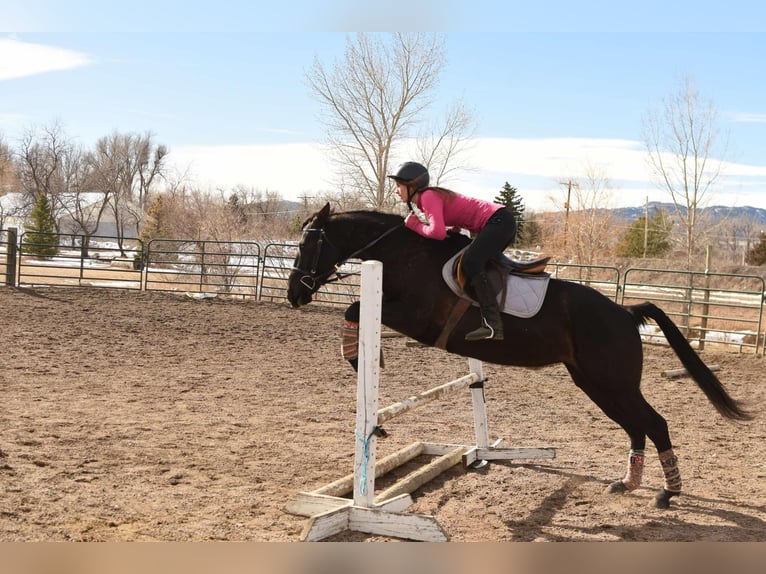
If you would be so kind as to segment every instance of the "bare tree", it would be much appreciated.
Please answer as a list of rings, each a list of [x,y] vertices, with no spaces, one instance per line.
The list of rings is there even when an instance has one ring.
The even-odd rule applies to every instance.
[[[39,128],[30,128],[23,134],[16,157],[17,172],[21,190],[27,197],[29,209],[33,206],[41,195],[46,195],[54,212],[60,211],[60,196],[68,191],[66,187],[67,181],[64,168],[65,156],[71,155],[73,145],[66,136],[62,126],[58,121],[53,124]],[[60,225],[57,217],[56,226]]]
[[[762,226],[754,216],[741,216],[739,217],[726,217],[711,227],[711,237],[705,244],[716,246],[716,252],[721,255],[725,262],[731,264],[743,264],[746,256],[754,244],[758,243],[758,238]]]
[[[74,233],[83,235],[83,247],[87,255],[91,238],[97,231],[108,202],[108,194],[99,193],[91,190],[90,187],[93,180],[90,169],[91,154],[82,152],[81,148],[72,146],[62,155],[61,167],[62,177],[65,183],[66,192],[59,195],[58,200],[58,207],[60,212],[68,216],[67,229],[61,229]]]
[[[414,135],[414,129],[426,121],[425,113],[432,103],[432,96],[445,61],[444,41],[442,36],[424,33],[393,33],[385,41],[383,36],[360,33],[348,41],[344,59],[329,72],[317,58],[307,76],[308,85],[322,106],[322,120],[327,131],[327,142],[332,158],[338,167],[336,186],[342,197],[357,195],[369,206],[379,209],[396,203],[395,188],[386,177],[390,170],[389,162],[397,144]],[[430,169],[440,175],[447,171],[447,163],[455,157],[461,138],[461,129],[467,125],[468,114],[458,104],[448,115],[441,135],[431,139],[432,146],[420,151]]]
[[[570,232],[574,249],[578,259],[582,264],[593,265],[598,257],[606,253],[609,249],[613,234],[611,233],[612,219],[609,208],[611,203],[612,187],[609,179],[600,169],[593,166],[588,166],[585,176],[579,186],[575,189],[573,200],[575,207],[570,224]]]
[[[123,134],[116,132],[98,140],[91,158],[91,173],[92,181],[97,182],[98,188],[108,199],[109,207],[115,223],[118,244],[121,250],[128,228],[132,228],[137,235],[146,210],[149,192],[156,179],[162,176],[167,149],[163,145],[154,146],[151,134]]]
[[[684,244],[687,257],[687,267],[691,270],[697,251],[697,240],[700,223],[699,216],[721,174],[723,163],[723,154],[718,155],[719,159],[713,159],[718,151],[719,131],[716,124],[717,113],[711,101],[704,101],[689,79],[685,78],[677,91],[664,100],[662,112],[650,111],[645,120],[645,141],[648,152],[648,162],[656,185],[669,193],[674,206],[676,216],[685,229]]]
[[[165,157],[168,153],[168,149],[165,145],[161,145],[154,146],[151,134],[147,133],[136,138],[137,174],[137,203],[141,211],[145,211],[147,206],[148,196],[155,180],[164,176]]]
[[[18,184],[16,171],[13,160],[13,152],[0,133],[0,195],[4,195],[13,191],[17,190]]]
[[[13,152],[0,134],[0,196],[6,195],[17,189],[18,185],[15,166],[13,160]],[[11,217],[17,217],[21,215],[19,206],[9,203],[5,205],[0,201],[0,230],[6,229],[6,221]]]
[[[441,125],[435,124],[426,130],[422,130],[417,142],[421,163],[429,167],[430,175],[434,183],[437,184],[446,179],[456,171],[466,167],[461,161],[461,157],[469,148],[468,143],[475,130],[475,119],[462,102],[454,102],[445,115]]]

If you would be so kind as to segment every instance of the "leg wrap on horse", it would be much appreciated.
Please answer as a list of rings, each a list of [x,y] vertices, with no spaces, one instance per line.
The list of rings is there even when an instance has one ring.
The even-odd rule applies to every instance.
[[[641,485],[645,461],[645,457],[644,450],[635,450],[631,449],[629,453],[629,460],[627,473],[625,477],[622,481],[627,491],[632,491],[636,489]]]
[[[358,368],[358,353],[359,335],[360,305],[358,301],[348,307],[344,315],[344,321],[341,330],[341,356],[348,361],[356,371]],[[384,368],[383,350],[381,346],[380,353],[380,367]]]
[[[359,324],[359,322],[344,320],[341,330],[341,356],[346,360],[351,361],[358,358]]]
[[[678,466],[678,459],[671,448],[658,454],[665,479],[665,490],[676,493],[680,492],[682,488],[682,484],[680,472]]]

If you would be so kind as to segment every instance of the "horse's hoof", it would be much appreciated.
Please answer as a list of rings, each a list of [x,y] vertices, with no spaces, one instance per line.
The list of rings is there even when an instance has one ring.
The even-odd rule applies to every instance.
[[[670,508],[670,499],[674,496],[680,495],[680,492],[675,492],[664,489],[655,497],[655,508],[666,509]]]
[[[623,494],[629,492],[626,486],[621,479],[617,481],[612,483],[607,487],[606,492],[608,494]]]

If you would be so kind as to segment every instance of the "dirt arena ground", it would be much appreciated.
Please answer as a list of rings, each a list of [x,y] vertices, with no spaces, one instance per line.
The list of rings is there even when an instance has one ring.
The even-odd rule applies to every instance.
[[[294,310],[286,305],[214,299],[196,300],[174,294],[78,289],[0,289],[0,541],[297,541],[307,520],[283,511],[298,491],[315,489],[351,472],[353,464],[356,376],[339,355],[339,328],[343,310],[317,306]],[[510,446],[556,446],[558,458],[533,464],[495,463],[477,472],[456,467],[414,493],[412,511],[435,516],[452,541],[766,541],[766,424],[763,416],[745,425],[722,420],[691,380],[662,378],[662,371],[681,367],[673,353],[663,347],[645,346],[644,393],[652,404],[668,419],[686,489],[666,512],[653,508],[652,501],[663,480],[654,451],[648,451],[643,488],[625,497],[603,494],[607,484],[625,473],[628,438],[574,386],[562,365],[532,371],[485,364],[490,432]],[[467,360],[434,349],[408,347],[404,338],[384,339],[385,367],[382,372],[380,407],[466,374]],[[389,436],[378,443],[379,458],[415,440],[470,443],[474,429],[468,390],[385,423]],[[719,376],[731,393],[760,414],[766,405],[766,364],[756,356],[705,350],[703,360],[720,366]],[[330,539],[336,541],[386,540],[348,531]]]

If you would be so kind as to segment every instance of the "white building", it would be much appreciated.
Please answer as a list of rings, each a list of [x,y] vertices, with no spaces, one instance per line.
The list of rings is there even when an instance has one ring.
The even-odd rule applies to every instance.
[[[77,195],[68,194],[59,198],[64,205],[68,205],[68,209],[60,205],[57,211],[57,221],[60,232],[66,234],[81,234],[81,228],[74,220],[71,215],[77,202],[89,221],[95,222],[98,217],[98,212],[103,204],[104,196],[100,193],[82,193]],[[7,229],[11,227],[16,227],[20,236],[24,232],[25,224],[33,207],[29,202],[28,197],[21,193],[13,192],[0,196],[0,229]],[[93,236],[117,237],[117,228],[112,208],[108,205],[101,215],[97,229]],[[123,209],[125,214],[124,218],[125,222],[124,238],[137,238],[135,220],[135,215],[141,212],[133,202],[125,202]]]

